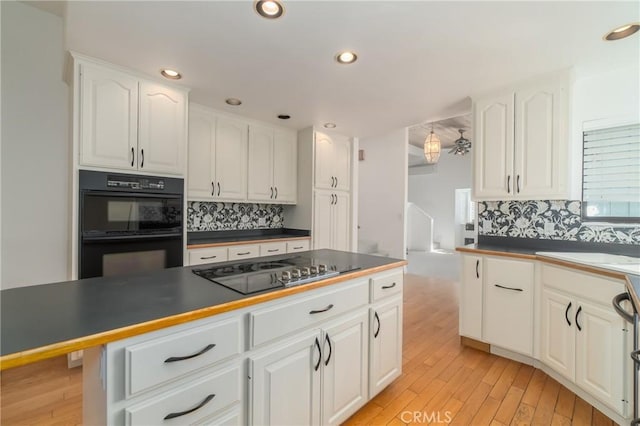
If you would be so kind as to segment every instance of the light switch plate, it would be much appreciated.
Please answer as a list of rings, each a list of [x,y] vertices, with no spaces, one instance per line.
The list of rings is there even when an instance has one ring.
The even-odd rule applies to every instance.
[[[482,222],[483,231],[488,233],[489,232],[490,232],[492,227],[491,225],[491,221],[486,219],[483,219]]]
[[[266,219],[264,218],[258,218],[258,226],[266,226]]]
[[[550,222],[546,222],[544,225],[544,230],[545,234],[549,235],[553,234],[555,230],[554,223]]]

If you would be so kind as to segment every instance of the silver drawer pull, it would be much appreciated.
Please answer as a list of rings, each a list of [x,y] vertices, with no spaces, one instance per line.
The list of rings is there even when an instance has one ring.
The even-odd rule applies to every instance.
[[[269,249],[266,251],[270,253],[273,252],[277,252],[281,250],[279,249]]]
[[[217,255],[214,255],[210,256],[200,257],[201,260],[212,259],[217,258]]]
[[[523,291],[523,289],[510,287],[504,286],[497,284],[495,284],[495,288],[496,287],[509,290],[521,292]]]
[[[308,313],[310,314],[316,314],[326,312],[333,308],[334,306],[332,303],[325,308],[321,310],[313,310]]]
[[[168,358],[163,362],[168,363],[186,360],[194,358],[203,354],[214,348],[217,344],[210,344],[198,352],[194,354],[185,356],[177,357],[170,357]]]
[[[633,323],[634,319],[632,315],[625,311],[622,305],[623,301],[630,300],[630,294],[625,292],[617,295],[613,299],[612,303],[615,310],[619,315],[629,323]]]
[[[201,402],[198,405],[191,409],[184,411],[180,412],[172,413],[169,414],[164,417],[164,420],[167,420],[183,416],[191,413],[201,408],[212,400],[215,396],[215,394],[210,394]]]
[[[388,289],[392,288],[396,286],[396,282],[394,282],[390,285],[384,286],[382,286],[382,289]]]
[[[238,256],[248,255],[252,252],[243,252],[241,253],[237,253]]]

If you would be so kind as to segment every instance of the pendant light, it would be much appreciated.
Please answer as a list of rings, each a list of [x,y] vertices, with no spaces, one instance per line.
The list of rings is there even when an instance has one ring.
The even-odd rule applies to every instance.
[[[439,138],[435,134],[433,130],[433,125],[430,133],[425,140],[424,145],[424,155],[426,160],[428,164],[436,164],[440,156],[441,148],[441,142]]]

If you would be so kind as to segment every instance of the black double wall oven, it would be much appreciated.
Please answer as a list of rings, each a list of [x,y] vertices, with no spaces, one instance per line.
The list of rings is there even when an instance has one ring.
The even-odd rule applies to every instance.
[[[183,179],[122,174],[81,170],[79,174],[79,278],[123,275],[129,273],[148,271],[183,265],[183,229],[184,215],[183,200],[184,186]]]

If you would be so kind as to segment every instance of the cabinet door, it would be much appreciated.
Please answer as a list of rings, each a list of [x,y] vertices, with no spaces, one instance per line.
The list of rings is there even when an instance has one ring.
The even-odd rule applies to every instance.
[[[386,303],[375,305],[370,312],[370,367],[369,390],[369,399],[376,395],[401,374],[402,366],[402,298],[398,297]]]
[[[215,199],[230,200],[245,200],[247,196],[247,132],[248,127],[246,123],[218,116],[216,130],[216,152],[214,170],[216,190]]]
[[[80,163],[84,165],[125,169],[137,169],[138,107],[138,80],[122,73],[103,68],[80,64]]]
[[[484,293],[485,300],[483,322],[483,338],[489,343],[530,356],[533,356],[533,301],[534,279],[534,261],[525,261],[488,257],[485,258]]]
[[[515,171],[514,194],[527,198],[540,199],[548,199],[553,196],[565,195],[565,183],[563,177],[566,173],[561,173],[561,169],[565,167],[565,152],[567,144],[563,129],[566,125],[567,118],[566,109],[566,94],[564,88],[558,84],[549,84],[541,87],[533,87],[517,91],[515,95]]]
[[[312,232],[313,246],[314,249],[332,248],[332,236],[333,232],[332,223],[333,204],[332,203],[334,199],[333,192],[316,190],[314,193],[314,203],[313,226]]]
[[[333,139],[325,134],[316,131],[315,136],[315,175],[314,184],[316,188],[331,189],[333,188],[335,183],[334,168],[334,154],[335,152]]]
[[[186,147],[185,140],[186,97],[184,93],[154,83],[140,82],[140,91],[139,141],[138,142],[139,154],[138,169],[144,171],[161,173],[184,174],[183,165],[184,151]]]
[[[474,104],[474,133],[475,137],[473,153],[474,157],[474,197],[480,199],[501,199],[509,194],[513,194],[514,182],[513,170],[514,102],[513,93],[506,93],[501,96],[477,100]]]
[[[320,425],[320,393],[321,373],[320,366],[322,356],[318,348],[321,336],[319,332],[303,334],[298,339],[277,345],[278,349],[264,354],[255,356],[250,358],[250,412],[252,416],[251,424],[260,425]]]
[[[347,137],[339,136],[333,136],[334,147],[333,154],[333,159],[335,183],[334,189],[336,189],[348,191],[350,187],[351,163],[351,145],[350,141]]]
[[[483,285],[482,287],[483,261],[481,256],[475,256],[463,255],[461,261],[462,266],[460,304],[459,309],[459,331],[461,336],[466,336],[478,340],[482,340],[482,325]]]
[[[275,198],[275,190],[273,180],[274,165],[273,158],[274,132],[272,129],[251,125],[249,128],[248,151],[248,199],[252,201],[261,201],[272,202]]]
[[[547,365],[573,382],[575,378],[575,352],[576,352],[574,319],[577,308],[576,303],[568,295],[545,288],[542,295],[541,310],[541,328],[540,359]]]
[[[332,220],[332,225],[333,237],[332,248],[336,250],[349,251],[350,249],[350,211],[350,197],[348,193],[347,192],[334,192],[334,200]]]
[[[610,307],[602,307],[577,299],[579,312],[575,315],[576,329],[576,369],[575,382],[586,391],[624,416],[624,382],[624,378],[630,376],[626,371],[628,351],[625,351],[625,343],[624,320]]]
[[[331,327],[325,329],[322,350],[323,357],[322,392],[322,425],[336,425],[341,423],[358,410],[368,399],[368,313],[366,309],[358,315]]]
[[[216,189],[213,174],[213,166],[215,163],[215,145],[216,117],[210,113],[191,106],[189,113],[189,135],[188,158],[188,193],[189,199],[200,199],[209,200],[213,198]]]
[[[276,191],[275,198],[277,203],[295,203],[297,196],[297,141],[295,133],[289,133],[280,131],[276,131],[274,135],[273,156],[273,183]]]

